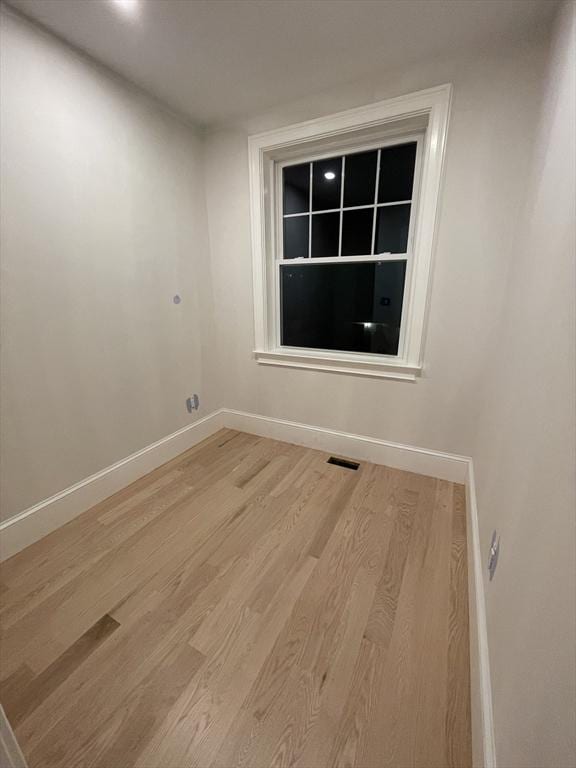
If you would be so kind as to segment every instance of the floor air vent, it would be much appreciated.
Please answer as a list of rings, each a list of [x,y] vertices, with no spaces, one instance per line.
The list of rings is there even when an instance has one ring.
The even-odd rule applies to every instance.
[[[358,470],[360,464],[356,462],[351,461],[331,456],[327,461],[327,463],[353,470]]]

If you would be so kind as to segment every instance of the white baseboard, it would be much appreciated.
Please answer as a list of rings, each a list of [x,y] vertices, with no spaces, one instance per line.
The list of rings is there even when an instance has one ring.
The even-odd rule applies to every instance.
[[[96,504],[224,427],[285,441],[345,456],[461,483],[466,483],[469,458],[391,442],[379,439],[224,408],[152,444],[29,508],[0,524],[0,562],[46,535]]]
[[[0,560],[7,558],[46,535],[96,504],[224,427],[297,444],[343,456],[466,484],[469,577],[472,717],[474,768],[496,768],[486,616],[477,508],[472,459],[465,457],[391,442],[374,438],[224,408],[154,443],[17,515],[0,525]]]
[[[173,433],[29,508],[0,524],[0,562],[8,558],[71,520],[91,507],[205,439],[223,427],[222,411],[217,411]]]
[[[434,451],[365,436],[233,410],[224,408],[222,412],[225,426],[229,428],[300,445],[348,457],[461,483],[465,483],[467,477],[468,457]]]
[[[470,639],[470,658],[473,768],[496,768],[496,758],[488,638],[483,573],[483,561],[480,543],[479,523],[473,463],[471,458],[468,463],[466,485],[469,604]]]

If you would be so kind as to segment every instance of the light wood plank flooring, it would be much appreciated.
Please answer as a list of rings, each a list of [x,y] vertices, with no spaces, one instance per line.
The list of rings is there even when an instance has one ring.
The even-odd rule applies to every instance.
[[[365,463],[356,471],[327,464],[328,454],[225,429],[7,561],[0,569],[1,598],[0,697],[31,768],[216,768],[327,767],[395,768],[471,766],[467,579],[464,487],[452,483]]]

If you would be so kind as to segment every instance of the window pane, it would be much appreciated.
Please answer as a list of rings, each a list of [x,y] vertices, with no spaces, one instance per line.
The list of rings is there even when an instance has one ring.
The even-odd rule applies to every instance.
[[[346,256],[357,255],[371,255],[372,240],[373,208],[348,211],[344,211],[343,216],[342,245],[342,255]]]
[[[312,233],[311,254],[312,258],[331,257],[338,256],[339,238],[339,225],[340,213],[335,212],[333,213],[317,214],[312,216]]]
[[[407,144],[383,148],[381,152],[379,181],[378,202],[391,202],[412,199],[412,193],[417,142]]]
[[[374,204],[377,158],[377,152],[373,151],[346,156],[344,176],[344,207]]]
[[[309,219],[308,215],[304,215],[283,219],[284,229],[284,259],[303,258],[308,257],[309,223]]]
[[[395,355],[398,351],[406,261],[387,261],[385,262],[312,264],[295,266],[287,265],[281,266],[281,343],[286,346]]]
[[[405,204],[403,205],[394,205],[382,207],[378,209],[378,213],[376,233],[376,254],[391,253],[406,253],[407,250],[411,204]]]
[[[342,157],[313,162],[313,195],[312,206],[313,210],[325,210],[340,207],[341,173]]]
[[[283,202],[284,208],[283,210],[284,214],[289,214],[305,212],[309,212],[310,165],[308,163],[300,165],[287,167],[283,169],[284,200]]]

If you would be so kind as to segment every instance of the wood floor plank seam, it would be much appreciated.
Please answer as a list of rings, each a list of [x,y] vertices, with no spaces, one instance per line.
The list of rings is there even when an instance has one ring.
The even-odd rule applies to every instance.
[[[107,614],[100,619],[58,658],[38,676],[34,676],[25,684],[21,685],[13,697],[5,696],[0,685],[0,696],[9,719],[13,727],[17,726],[62,684],[71,673],[91,654],[120,626],[118,622]]]
[[[198,564],[200,564],[202,562],[202,558],[200,558],[197,563]],[[71,711],[72,716],[76,715],[75,714],[75,712]],[[165,604],[163,601],[162,606],[163,609],[165,605]],[[201,616],[201,614],[200,613],[197,620],[199,620]],[[38,723],[36,726],[36,732],[38,729]],[[192,554],[191,559],[194,559],[194,555],[193,556]],[[208,567],[210,567],[209,564]],[[41,724],[44,725],[44,724],[45,723]]]
[[[465,496],[461,485],[363,462],[355,473],[327,462],[329,454],[225,428],[0,565],[0,695],[31,768],[405,768],[471,768],[470,683]]]
[[[65,586],[60,594],[69,602],[73,600],[82,605],[81,612],[86,615],[86,619],[78,629],[75,639],[91,624],[90,618],[92,613],[94,619],[112,607],[113,601],[108,599],[109,590],[117,590],[120,583],[128,592],[131,576],[137,573],[139,565],[136,561],[131,571],[125,569],[121,580],[112,580],[111,575],[118,565],[122,563],[122,553],[130,554],[131,558],[128,562],[133,562],[135,546],[146,545],[147,560],[149,568],[156,554],[162,557],[162,553],[169,541],[181,538],[181,533],[176,526],[172,531],[168,526],[168,537],[157,536],[157,531],[162,529],[166,522],[165,517],[171,515],[178,519],[186,518],[186,526],[191,524],[188,501],[179,500],[164,510],[165,519],[155,520],[120,544],[118,552],[111,552],[95,565],[99,573],[105,574],[104,578],[110,587],[92,592],[93,601],[87,601],[85,597],[80,601],[75,592],[75,583],[82,579],[82,575],[74,582]],[[7,645],[20,634],[32,639],[28,642],[34,642],[32,628],[37,617],[27,615],[17,628],[18,634],[8,627],[2,643]],[[192,490],[189,496],[190,504],[194,504],[200,514],[202,510],[200,500],[204,497],[195,495]],[[210,486],[203,491],[208,501],[217,493],[217,486]],[[50,601],[47,601],[37,609],[41,616],[47,612]],[[58,601],[59,592],[53,596],[53,603]],[[59,655],[56,648],[52,656]],[[90,570],[87,575],[93,574]]]

